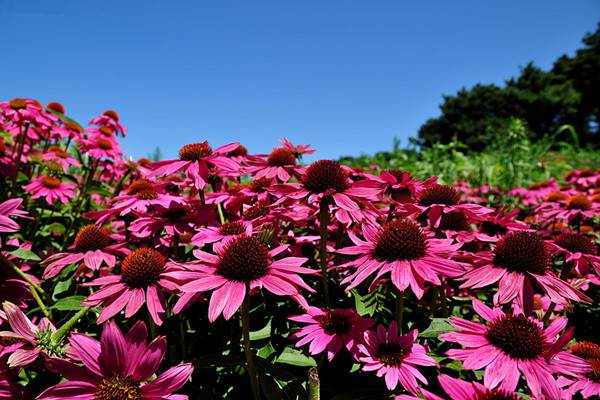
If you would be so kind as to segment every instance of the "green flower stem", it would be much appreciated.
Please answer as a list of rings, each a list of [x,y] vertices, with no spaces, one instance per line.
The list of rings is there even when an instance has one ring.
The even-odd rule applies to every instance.
[[[403,331],[403,327],[404,307],[404,291],[397,290],[396,303],[396,319],[399,331],[402,335]]]
[[[31,289],[32,288],[40,294],[43,295],[45,294],[44,290],[36,283],[29,277],[17,266],[9,260],[0,252],[0,264],[12,270],[31,285]]]
[[[320,382],[318,373],[318,369],[312,366],[308,373],[308,400],[320,400]]]
[[[55,332],[52,336],[52,342],[56,343],[60,342],[69,332],[72,328],[79,320],[81,318],[92,308],[89,307],[84,307],[75,314]]]
[[[247,369],[252,389],[254,400],[259,400],[261,399],[258,381],[255,369],[253,355],[250,342],[249,333],[250,296],[249,293],[249,289],[248,287],[242,306],[241,315],[243,336],[244,350],[247,362]]]
[[[328,230],[329,218],[329,211],[326,196],[320,202],[319,216],[320,230],[320,240],[319,253],[321,273],[325,303],[328,308],[330,305],[330,299],[328,283],[327,249]]]
[[[222,203],[217,203],[217,208],[221,225],[224,225],[226,222],[224,216],[223,210],[221,204]]]

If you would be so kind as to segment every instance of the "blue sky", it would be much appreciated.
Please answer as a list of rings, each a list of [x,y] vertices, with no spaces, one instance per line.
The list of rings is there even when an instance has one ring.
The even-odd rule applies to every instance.
[[[0,70],[0,92],[3,98],[26,97],[63,102],[69,115],[84,123],[107,108],[115,108],[130,132],[123,145],[127,153],[134,157],[147,156],[158,144],[167,158],[173,158],[182,145],[207,139],[214,146],[239,140],[253,152],[268,152],[283,136],[299,143],[311,143],[318,151],[315,158],[331,158],[390,149],[394,135],[406,141],[427,118],[436,116],[443,95],[477,83],[501,83],[529,61],[547,69],[558,56],[576,50],[584,33],[594,30],[600,15],[599,0],[556,1],[542,0],[334,1],[154,1],[40,1],[0,0],[3,58]]]

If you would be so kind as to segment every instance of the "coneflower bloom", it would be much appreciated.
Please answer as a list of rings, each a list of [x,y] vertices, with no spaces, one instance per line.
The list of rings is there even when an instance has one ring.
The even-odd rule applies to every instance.
[[[102,115],[91,120],[89,124],[92,125],[96,125],[102,127],[109,127],[113,131],[125,137],[127,132],[127,130],[123,125],[119,123],[119,116],[117,112],[112,110],[106,110]]]
[[[503,389],[490,389],[477,382],[470,382],[451,377],[442,373],[437,379],[444,390],[452,400],[520,400],[522,397],[515,392],[502,390]],[[426,394],[425,398],[429,400],[431,397]]]
[[[432,177],[424,181],[416,180],[409,172],[402,170],[383,170],[379,177],[371,175],[368,177],[380,183],[382,191],[392,199],[393,201],[402,203],[409,202],[414,202],[418,194],[434,183],[437,179],[437,177]]]
[[[6,102],[0,102],[0,114],[8,121],[16,123],[21,123],[34,120],[41,115],[42,107],[39,102],[30,99],[16,98]]]
[[[305,171],[301,178],[301,183],[291,183],[273,186],[270,190],[274,193],[282,197],[276,204],[284,202],[289,199],[296,200],[304,200],[311,204],[318,205],[324,197],[331,196],[333,202],[336,207],[334,214],[337,220],[345,225],[353,221],[361,221],[366,218],[373,221],[373,216],[361,209],[360,204],[364,207],[373,207],[365,200],[374,200],[380,192],[379,185],[376,181],[365,180],[354,182],[350,180],[347,173],[338,162],[329,160],[320,160],[311,164]]]
[[[203,292],[213,290],[210,300],[208,312],[208,317],[211,322],[216,320],[221,313],[225,319],[229,319],[240,307],[248,290],[263,288],[279,296],[290,296],[306,309],[308,305],[299,288],[314,292],[297,274],[317,274],[315,270],[301,267],[308,259],[301,257],[287,257],[275,260],[274,258],[286,250],[288,246],[280,246],[270,250],[264,244],[254,237],[250,236],[241,236],[229,241],[225,246],[216,246],[217,256],[200,250],[195,250],[194,254],[200,261],[196,264],[181,264],[184,268],[194,270],[195,277],[188,283],[181,287],[181,292]]]
[[[46,267],[43,275],[44,279],[51,279],[61,272],[66,266],[83,261],[84,265],[93,271],[98,271],[103,264],[110,268],[115,266],[117,256],[125,256],[130,253],[125,243],[114,243],[108,230],[97,225],[89,224],[80,229],[76,236],[74,243],[72,247],[72,251],[57,253],[45,259],[43,263]]]
[[[156,324],[161,326],[165,312],[165,299],[163,291],[172,292],[178,289],[178,285],[170,278],[169,273],[176,269],[171,264],[167,264],[165,257],[153,249],[145,248],[134,250],[121,262],[120,274],[113,274],[101,277],[83,285],[88,286],[103,286],[89,297],[81,304],[88,306],[102,306],[103,308],[98,318],[98,323],[104,323],[125,308],[125,318],[129,318],[138,312],[145,303],[149,313]]]
[[[420,192],[416,203],[409,203],[403,204],[401,208],[406,211],[400,213],[405,216],[415,214],[422,215],[426,215],[432,227],[438,228],[441,221],[441,215],[455,211],[461,211],[471,220],[475,221],[481,219],[484,215],[492,213],[493,210],[477,204],[469,203],[461,203],[461,197],[459,192],[451,186],[433,183]]]
[[[408,219],[398,219],[387,223],[381,227],[367,224],[362,224],[362,233],[366,240],[361,239],[349,231],[350,238],[355,245],[337,250],[338,253],[359,256],[356,260],[351,261],[344,265],[357,268],[354,272],[343,280],[342,284],[350,283],[345,290],[349,290],[357,286],[371,275],[376,273],[374,284],[386,273],[390,273],[392,282],[401,292],[410,287],[417,298],[421,298],[425,288],[425,282],[429,282],[435,285],[441,285],[440,277],[456,277],[463,273],[467,265],[450,259],[456,253],[461,244],[453,244],[451,239],[438,239],[430,238],[417,223]]]
[[[568,386],[567,390],[572,396],[579,392],[584,399],[591,398],[600,397],[600,346],[594,343],[583,341],[577,343],[570,348],[571,354],[585,361],[586,370],[583,375],[575,377],[560,377],[558,381],[562,386]]]
[[[242,220],[227,222],[219,226],[209,226],[197,229],[195,234],[189,243],[199,246],[220,241],[226,243],[233,239],[237,238],[239,236],[251,236],[253,231],[252,223]]]
[[[23,199],[21,198],[12,198],[0,203],[0,233],[12,233],[17,232],[21,229],[18,223],[11,219],[11,217],[25,217],[29,212],[19,209],[22,203]]]
[[[239,175],[240,165],[230,158],[226,157],[228,153],[240,146],[239,142],[222,146],[213,150],[206,141],[198,143],[189,144],[182,147],[179,152],[179,159],[154,162],[148,166],[153,170],[149,176],[169,176],[179,172],[184,172],[185,176],[190,179],[194,188],[198,190],[202,190],[208,185],[207,181],[211,175],[210,168],[217,167],[217,175],[230,176]]]
[[[514,300],[517,304],[526,314],[530,314],[532,310],[534,290],[534,284],[537,283],[547,294],[554,303],[567,306],[569,301],[584,302],[591,301],[588,297],[557,277],[550,269],[550,255],[546,244],[535,232],[517,231],[509,233],[500,239],[491,252],[482,252],[475,254],[472,264],[474,268],[458,279],[466,281],[459,287],[473,289],[482,288],[498,282],[498,290],[494,297],[494,303],[498,305],[510,303]]]
[[[547,203],[543,203],[536,211],[543,219],[557,219],[565,222],[569,222],[577,218],[582,219],[592,218],[593,217],[600,214],[600,203],[595,202],[584,194],[575,194],[562,201]]]
[[[8,358],[8,365],[13,368],[28,365],[37,360],[40,355],[44,357],[53,356],[61,356],[62,349],[51,341],[51,336],[57,330],[48,319],[44,318],[36,325],[14,304],[9,302],[4,302],[2,305],[6,319],[12,330],[0,332],[0,338],[5,340],[7,339],[13,343],[6,348],[1,350],[1,354],[11,354]]]
[[[449,349],[447,354],[450,358],[462,361],[464,369],[475,370],[485,368],[484,377],[484,385],[491,389],[497,388],[509,392],[515,392],[521,373],[523,374],[528,385],[534,396],[539,397],[543,395],[550,399],[561,399],[560,389],[553,375],[562,367],[564,371],[576,372],[567,360],[562,360],[562,348],[571,338],[573,332],[570,328],[557,339],[568,323],[565,317],[556,318],[546,329],[542,322],[532,317],[527,317],[521,314],[506,314],[498,308],[491,309],[477,300],[473,300],[473,308],[488,324],[482,324],[450,316],[450,323],[459,331],[442,334],[440,338],[447,341],[461,344],[465,349]]]
[[[598,256],[598,248],[592,239],[580,233],[572,232],[563,232],[557,236],[549,243],[551,251],[554,255],[559,255],[564,257],[564,261],[571,264],[579,274],[586,276],[589,272],[592,266],[598,275],[600,275],[600,256]]]
[[[273,150],[265,159],[256,159],[248,161],[249,166],[246,171],[249,174],[259,179],[263,178],[276,179],[282,183],[286,183],[293,177],[299,178],[305,168],[296,163],[296,157],[294,153],[291,149],[284,147],[273,148]]]
[[[529,226],[523,222],[516,220],[516,217],[519,213],[519,209],[516,208],[507,213],[507,206],[503,206],[500,210],[492,214],[487,214],[481,217],[481,219],[477,222],[478,230],[480,233],[487,236],[489,241],[495,242],[507,233],[512,231],[531,230]]]
[[[79,161],[72,157],[70,155],[67,151],[58,146],[51,146],[42,156],[43,161],[47,163],[54,163],[60,165],[63,171],[67,171],[71,165],[75,167],[80,165]]]
[[[294,145],[289,139],[285,138],[281,140],[282,146],[282,147],[292,151],[296,158],[302,158],[303,155],[307,154],[311,154],[315,153],[315,149],[313,149],[308,145]]]
[[[10,369],[7,364],[7,362],[4,358],[0,358],[0,399],[5,400],[31,400],[32,398],[21,385],[17,383],[19,371],[18,369]]]
[[[75,399],[98,400],[151,400],[168,399],[187,400],[189,396],[173,394],[187,382],[193,371],[193,366],[189,363],[170,368],[151,381],[152,376],[156,373],[165,355],[167,342],[164,336],[159,336],[147,345],[148,334],[144,322],[137,322],[124,336],[113,321],[109,321],[104,327],[100,341],[86,335],[76,333],[71,335],[69,339],[71,357],[83,363],[83,368],[70,361],[58,360],[48,361],[52,368],[60,373],[67,380],[49,388],[37,397],[41,400],[71,400]]]
[[[292,335],[292,339],[300,339],[296,344],[296,348],[310,343],[309,348],[310,354],[315,355],[327,350],[327,359],[331,361],[344,345],[352,355],[356,355],[357,351],[356,346],[362,341],[363,333],[373,325],[373,321],[369,319],[361,317],[354,309],[346,309],[336,308],[332,310],[313,307],[309,307],[306,314],[288,317],[291,321],[308,324]]]
[[[75,190],[75,186],[71,184],[61,182],[61,179],[51,176],[41,176],[33,179],[25,188],[25,192],[32,193],[32,199],[36,199],[41,197],[45,198],[46,202],[51,206],[57,200],[64,204],[69,203],[69,198],[73,198],[76,197]]]
[[[528,188],[516,188],[509,191],[508,194],[510,196],[516,196],[521,198],[523,204],[528,206],[535,205],[542,200],[551,192],[559,190],[559,186],[556,182],[556,179],[552,178],[538,183],[529,184]]]
[[[595,171],[591,169],[576,169],[569,172],[565,178],[565,180],[569,183],[577,185],[578,188],[584,189],[596,187],[597,184],[600,183],[600,171]]]
[[[180,204],[173,202],[167,207],[159,206],[153,207],[152,211],[135,219],[129,226],[129,231],[133,232],[136,237],[143,238],[165,231],[168,237],[172,237],[176,235],[192,235],[195,231],[195,227],[203,224],[210,220],[210,216],[213,214],[212,210],[206,210],[201,208],[199,204]]]
[[[402,336],[398,331],[396,322],[392,320],[387,331],[383,325],[378,325],[376,331],[369,330],[364,333],[363,342],[358,345],[359,359],[363,364],[363,371],[376,371],[378,377],[385,376],[386,387],[390,390],[394,390],[399,383],[406,390],[414,394],[418,392],[419,381],[427,385],[427,379],[418,371],[417,366],[433,366],[437,364],[435,360],[428,356],[425,347],[415,342],[418,335],[418,330],[412,330]]]

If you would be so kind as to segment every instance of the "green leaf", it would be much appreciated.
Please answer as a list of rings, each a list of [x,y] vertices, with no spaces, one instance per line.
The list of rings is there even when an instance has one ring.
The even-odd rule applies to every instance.
[[[455,329],[449,323],[446,318],[434,318],[429,326],[429,327],[420,334],[421,337],[430,338],[438,337],[440,334],[454,331]]]
[[[266,359],[274,353],[277,352],[271,343],[272,342],[268,342],[266,345],[261,348],[257,350],[257,355],[262,358]]]
[[[9,252],[9,254],[17,258],[28,261],[39,261],[41,260],[39,256],[38,256],[33,252],[24,248],[19,248],[11,252]]]
[[[369,316],[373,316],[375,312],[377,307],[377,303],[376,292],[373,292],[362,297],[358,292],[353,290],[351,292],[354,298],[355,303],[355,307],[359,315],[362,316],[368,315]]]
[[[55,309],[61,311],[77,311],[84,307],[79,304],[87,297],[80,295],[75,295],[77,296],[72,296],[60,299],[53,305],[47,308],[51,309]]]
[[[251,341],[255,340],[259,340],[269,338],[271,335],[271,320],[269,320],[265,326],[261,329],[257,331],[253,331],[249,332],[249,336]]]
[[[312,366],[317,366],[316,361],[311,357],[307,356],[300,351],[296,349],[287,346],[275,361],[275,363],[283,363],[298,366],[305,366],[303,367]]]
[[[68,279],[70,280],[59,281],[56,285],[53,292],[52,297],[55,301],[56,300],[58,295],[67,291],[68,291],[72,284],[72,279]]]

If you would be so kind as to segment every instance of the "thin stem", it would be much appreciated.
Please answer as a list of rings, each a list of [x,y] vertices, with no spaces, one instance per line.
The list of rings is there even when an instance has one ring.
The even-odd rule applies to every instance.
[[[224,216],[223,210],[221,204],[222,203],[217,203],[217,208],[221,225],[224,225],[226,222]]]
[[[260,400],[260,394],[257,377],[254,365],[253,353],[252,352],[249,335],[249,325],[250,303],[250,297],[248,287],[242,306],[242,315],[241,313],[244,348],[244,350],[247,362],[247,369],[252,389],[254,400]]]
[[[38,293],[34,288],[30,286],[29,289],[36,302],[40,308],[46,318],[52,320],[52,316],[50,311],[47,308]]]
[[[17,266],[9,260],[0,252],[0,264],[11,269],[31,285],[32,288],[40,294],[44,295],[45,293],[43,289],[35,282],[28,276]]]
[[[404,291],[397,290],[396,303],[396,320],[398,327],[399,332],[402,334],[403,333],[403,329],[404,307]]]
[[[321,274],[326,307],[330,307],[330,299],[328,282],[327,249],[329,214],[327,199],[325,196],[320,203],[319,215],[320,231],[320,244],[319,251]]]
[[[199,195],[202,207],[206,205],[205,194],[203,189],[199,191]]]
[[[318,373],[318,369],[314,367],[309,369],[308,376],[308,400],[320,400],[320,382]]]
[[[79,320],[81,318],[90,310],[90,307],[84,307],[75,314],[64,324],[52,335],[52,341],[56,343],[56,342],[60,342],[63,338]]]
[[[552,301],[543,317],[543,322],[545,326],[547,326],[550,318],[556,306],[557,305],[553,302]]]

